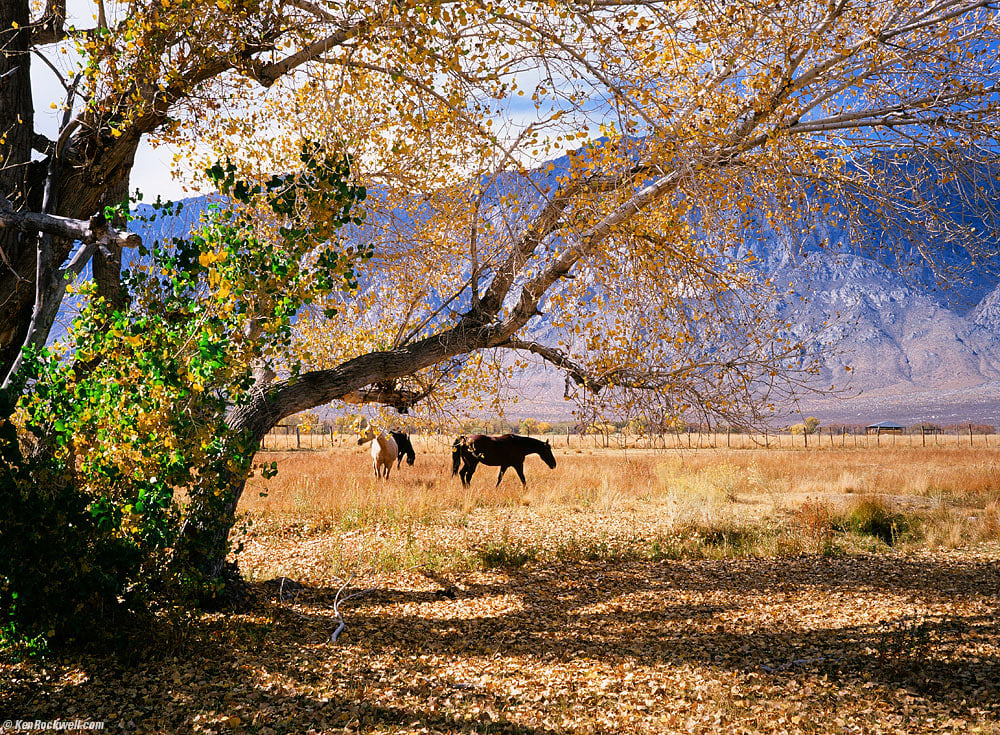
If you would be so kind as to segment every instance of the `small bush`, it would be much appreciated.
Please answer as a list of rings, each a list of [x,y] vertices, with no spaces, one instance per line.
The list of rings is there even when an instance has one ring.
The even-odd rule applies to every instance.
[[[518,542],[507,538],[497,541],[492,541],[478,548],[476,552],[477,558],[484,569],[494,569],[498,568],[509,569],[519,568],[530,562],[537,560],[539,556],[537,550],[532,547],[523,545]]]
[[[44,635],[28,636],[23,635],[13,622],[0,626],[0,661],[16,663],[28,658],[35,658],[44,655],[48,650],[48,643]]]
[[[573,561],[586,561],[621,562],[647,558],[642,549],[644,541],[640,539],[614,539],[606,537],[594,539],[587,539],[574,536],[561,542],[555,549],[555,557],[560,560]]]
[[[799,509],[797,513],[797,520],[802,529],[804,535],[812,545],[813,550],[821,553],[828,554],[833,552],[833,536],[834,532],[832,512],[828,504],[813,500],[807,500]]]
[[[990,541],[1000,539],[1000,502],[994,501],[987,504],[977,519],[977,535],[980,540],[988,540]]]
[[[759,555],[761,550],[761,542],[765,539],[762,529],[748,525],[720,525],[712,527],[698,529],[697,534],[702,545],[711,557],[718,554],[724,557],[738,557]]]
[[[852,533],[875,538],[890,546],[902,539],[912,535],[916,530],[915,519],[895,511],[887,503],[876,497],[861,497],[854,501],[843,514],[832,520],[833,528],[838,531]]]

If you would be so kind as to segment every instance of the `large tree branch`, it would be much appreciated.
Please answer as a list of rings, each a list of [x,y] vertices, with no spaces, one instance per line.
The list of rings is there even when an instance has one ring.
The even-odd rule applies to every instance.
[[[250,435],[259,439],[273,425],[286,416],[337,400],[372,402],[380,397],[388,398],[389,405],[408,408],[419,394],[391,388],[393,380],[409,376],[452,357],[495,345],[504,339],[497,326],[471,329],[459,326],[392,350],[370,353],[353,358],[332,369],[311,371],[295,377],[276,382],[256,394],[247,404],[233,407],[227,420],[231,427],[239,431],[249,431]]]
[[[583,183],[577,179],[559,187],[555,194],[542,208],[532,225],[523,233],[503,264],[498,267],[494,276],[474,311],[465,316],[469,321],[474,322],[495,316],[515,279],[520,268],[527,260],[538,245],[556,229],[565,211],[581,188]]]
[[[138,247],[141,243],[140,236],[133,233],[120,231],[108,225],[102,213],[87,220],[83,220],[35,212],[17,212],[10,209],[0,207],[0,229],[10,229],[28,233],[44,232],[53,236],[87,244],[112,245],[120,247]]]
[[[348,40],[363,34],[370,27],[366,19],[355,23],[346,25],[325,37],[287,56],[279,61],[269,64],[258,63],[251,66],[254,79],[266,87],[272,85],[278,79],[299,67],[318,58],[331,49],[344,43]]]
[[[577,262],[591,252],[611,234],[613,230],[675,188],[681,180],[681,172],[674,171],[653,181],[617,207],[609,214],[579,236],[571,243],[538,275],[523,284],[518,303],[504,322],[502,331],[506,337],[516,333],[537,312],[542,297],[556,281],[567,276]]]
[[[477,319],[483,315],[467,312],[456,327],[393,350],[366,354],[347,361],[335,368],[310,372],[273,384],[245,405],[234,407],[228,421],[234,429],[243,430],[258,438],[283,417],[336,400],[389,399],[389,405],[409,407],[412,395],[381,387],[452,357],[485,348],[503,346],[536,313],[538,301],[555,281],[567,275],[577,261],[604,239],[621,223],[676,186],[680,174],[673,173],[657,180],[642,189],[593,227],[573,246],[566,248],[546,270],[523,286],[519,304],[504,322],[485,325]],[[551,220],[550,229],[555,227],[558,214],[557,207],[538,216]],[[498,304],[503,302],[506,291],[497,294]]]

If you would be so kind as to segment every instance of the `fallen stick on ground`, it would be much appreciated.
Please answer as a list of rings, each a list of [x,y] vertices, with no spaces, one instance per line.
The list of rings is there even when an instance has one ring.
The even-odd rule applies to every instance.
[[[356,591],[342,598],[341,595],[349,584],[357,575],[356,571],[343,583],[335,595],[333,611],[338,621],[338,626],[333,632],[330,637],[330,642],[336,643],[340,635],[346,628],[346,623],[340,612],[340,604],[372,592],[377,591],[378,587],[374,587]],[[402,571],[409,571],[427,565],[422,563],[410,567]]]

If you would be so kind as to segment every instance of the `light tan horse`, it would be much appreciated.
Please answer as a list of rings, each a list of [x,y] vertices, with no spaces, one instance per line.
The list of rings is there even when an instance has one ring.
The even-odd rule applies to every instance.
[[[382,433],[376,434],[369,425],[358,439],[358,446],[373,441],[371,451],[373,463],[373,469],[377,478],[387,479],[392,466],[398,455],[398,446],[393,438]]]

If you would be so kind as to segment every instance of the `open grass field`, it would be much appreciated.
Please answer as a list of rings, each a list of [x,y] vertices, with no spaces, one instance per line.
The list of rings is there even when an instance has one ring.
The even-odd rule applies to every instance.
[[[496,470],[481,466],[467,490],[451,474],[448,438],[417,439],[417,463],[376,482],[367,451],[350,443],[312,451],[266,452],[281,470],[268,484],[255,480],[243,498],[240,564],[253,599],[240,613],[208,613],[168,628],[152,649],[100,656],[67,654],[3,667],[4,717],[99,720],[130,732],[685,733],[923,733],[1000,731],[1000,447],[883,446],[794,449],[609,449],[557,442],[555,471],[529,456],[524,489],[511,471],[496,489]],[[333,643],[340,612],[347,628]]]

